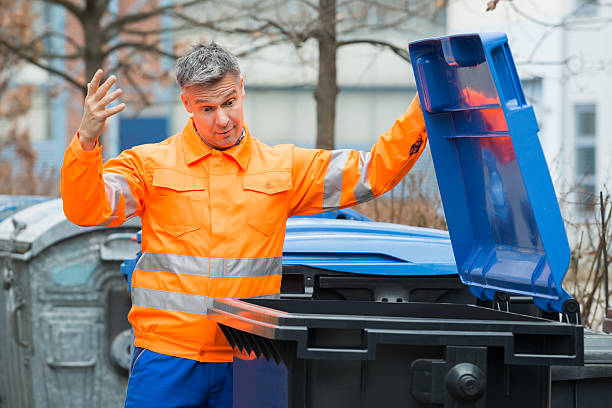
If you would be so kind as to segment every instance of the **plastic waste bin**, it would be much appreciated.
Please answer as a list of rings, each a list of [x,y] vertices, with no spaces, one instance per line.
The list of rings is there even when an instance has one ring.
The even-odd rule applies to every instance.
[[[417,407],[428,406],[465,407],[547,407],[549,403],[550,364],[582,364],[582,327],[470,305],[423,303],[400,303],[271,299],[215,299],[210,317],[219,323],[225,335],[236,351],[234,378],[234,407]]]

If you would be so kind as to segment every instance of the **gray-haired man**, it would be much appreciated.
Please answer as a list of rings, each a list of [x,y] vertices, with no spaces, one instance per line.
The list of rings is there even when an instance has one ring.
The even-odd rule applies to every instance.
[[[123,104],[107,109],[108,104],[120,96],[120,90],[107,94],[115,80],[112,76],[100,86],[101,70],[95,74],[89,86],[81,128],[66,152],[62,169],[62,193],[66,216],[77,224],[115,226],[136,215],[142,218],[142,255],[132,275],[132,308],[128,317],[134,328],[136,346],[125,406],[231,407],[232,403],[232,350],[215,323],[206,318],[208,304],[213,297],[241,298],[276,294],[280,291],[282,250],[287,218],[293,215],[305,215],[352,205],[374,198],[395,186],[414,164],[424,149],[427,136],[417,99],[390,129],[381,136],[370,152],[343,150],[330,151],[298,148],[292,145],[268,146],[252,137],[244,124],[243,113],[244,86],[236,58],[217,44],[198,45],[176,62],[176,74],[184,106],[192,116],[182,132],[161,143],[134,147],[103,165],[97,141],[106,119],[124,108]]]

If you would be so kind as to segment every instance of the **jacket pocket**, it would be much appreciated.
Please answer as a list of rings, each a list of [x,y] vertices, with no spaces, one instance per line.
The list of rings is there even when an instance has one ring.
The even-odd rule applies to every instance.
[[[207,189],[208,179],[204,177],[199,177],[182,173],[171,169],[159,169],[154,171],[150,201],[152,216],[152,222],[171,235],[177,237],[200,228],[207,223],[208,212],[205,207],[207,200]]]
[[[247,174],[242,177],[242,185],[248,200],[248,224],[255,229],[267,236],[286,223],[288,208],[288,197],[286,193],[292,189],[292,180],[290,171],[272,171],[258,174]]]

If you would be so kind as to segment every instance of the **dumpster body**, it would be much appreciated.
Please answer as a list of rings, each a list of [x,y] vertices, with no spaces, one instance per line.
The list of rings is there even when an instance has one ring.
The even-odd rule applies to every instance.
[[[133,220],[116,229],[75,226],[64,217],[60,199],[33,201],[31,206],[22,206],[0,223],[0,262],[3,286],[0,290],[0,327],[4,328],[0,340],[0,362],[3,372],[0,384],[0,407],[93,407],[122,406],[131,354],[130,327],[126,317],[131,303],[118,267],[123,259],[136,253],[140,247],[130,239],[140,227],[138,220]]]
[[[235,406],[304,407],[368,407],[372,406],[449,407],[521,406],[526,407],[570,406],[574,407],[609,406],[611,384],[609,355],[612,348],[611,337],[602,333],[584,336],[577,302],[563,289],[562,282],[569,264],[569,247],[553,186],[537,136],[537,123],[531,106],[526,103],[505,35],[496,33],[451,36],[411,43],[410,52],[459,278],[474,297],[476,305],[422,302],[385,302],[381,299],[323,300],[314,296],[307,299],[215,299],[208,315],[219,324],[235,351]],[[536,304],[540,315],[557,321],[512,313],[515,303]],[[589,391],[589,399],[578,394]]]
[[[607,407],[611,406],[612,390],[612,336],[605,333],[585,329],[584,342],[584,365],[578,366],[552,366],[551,371],[551,389],[552,395],[551,406],[557,408],[570,408],[581,407],[590,408]]]
[[[252,299],[217,299],[211,311],[213,318],[220,324],[225,335],[238,352],[235,370],[235,407],[419,407],[423,406],[470,407],[549,407],[550,364],[578,365],[582,363],[582,327],[470,305],[409,302],[403,303],[380,302]]]

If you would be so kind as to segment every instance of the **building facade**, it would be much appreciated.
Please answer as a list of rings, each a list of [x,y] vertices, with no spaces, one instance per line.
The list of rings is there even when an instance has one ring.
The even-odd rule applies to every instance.
[[[612,184],[612,167],[609,157],[612,152],[612,118],[608,113],[612,107],[609,95],[612,91],[612,49],[607,43],[612,36],[612,9],[590,0],[561,0],[541,2],[522,0],[498,3],[496,9],[488,12],[481,4],[467,0],[457,0],[449,4],[447,16],[448,34],[467,32],[501,31],[506,33],[528,101],[533,105],[540,128],[539,136],[551,171],[557,192],[570,206],[577,205],[578,212],[589,209],[593,203],[599,202],[599,191],[607,192]]]

